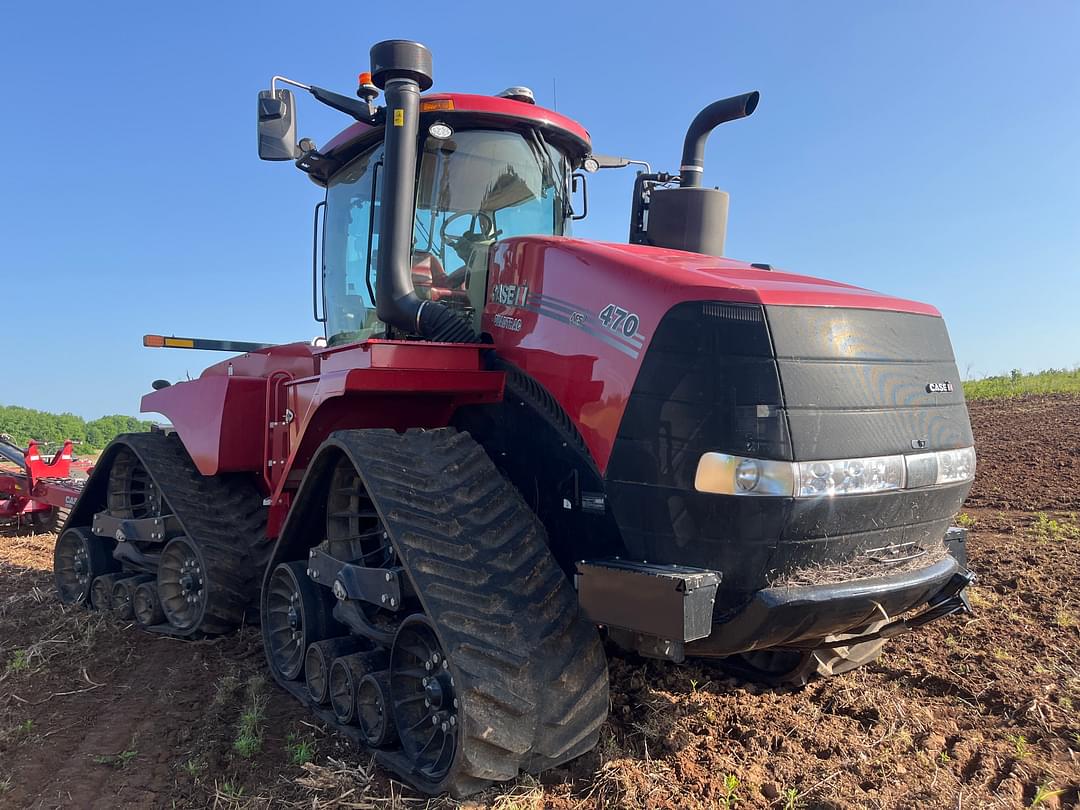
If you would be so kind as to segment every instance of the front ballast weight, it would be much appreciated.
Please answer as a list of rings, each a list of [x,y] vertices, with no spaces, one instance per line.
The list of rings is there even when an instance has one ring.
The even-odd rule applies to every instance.
[[[577,564],[577,587],[581,609],[595,624],[606,627],[609,635],[621,646],[647,656],[681,662],[685,659],[685,643],[707,637],[712,631],[717,589],[721,581],[721,572],[676,565],[654,565],[616,559],[582,561]]]

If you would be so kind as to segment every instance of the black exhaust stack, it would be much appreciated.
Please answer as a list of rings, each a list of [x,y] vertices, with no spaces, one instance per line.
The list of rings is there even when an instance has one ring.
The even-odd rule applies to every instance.
[[[658,184],[666,181],[666,177],[654,180],[648,194],[648,219],[643,240],[636,236],[632,225],[631,240],[656,246],[722,257],[725,243],[729,196],[725,191],[701,187],[706,140],[713,129],[725,122],[748,116],[756,109],[760,94],[755,91],[714,102],[698,113],[688,129],[684,143],[678,188],[661,188]]]
[[[385,95],[385,124],[383,169],[379,177],[382,192],[376,276],[377,318],[395,329],[408,334],[416,334],[430,341],[463,343],[479,341],[468,322],[441,304],[421,299],[417,296],[412,280],[412,247],[420,93],[432,87],[432,55],[424,45],[406,40],[389,40],[375,44],[370,50],[372,81]]]
[[[692,122],[685,137],[680,170],[680,187],[685,188],[700,187],[703,172],[705,144],[713,129],[724,123],[751,115],[756,108],[760,95],[758,91],[748,93],[716,101],[699,112]]]

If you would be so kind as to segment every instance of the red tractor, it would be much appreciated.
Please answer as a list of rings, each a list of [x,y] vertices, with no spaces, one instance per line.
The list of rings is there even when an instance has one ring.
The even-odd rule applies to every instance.
[[[184,637],[226,632],[257,613],[275,680],[323,721],[376,753],[380,762],[422,791],[467,794],[489,783],[558,765],[592,748],[609,707],[604,644],[661,660],[722,659],[748,676],[785,684],[837,673],[875,658],[886,638],[966,608],[964,533],[950,525],[972,484],[975,462],[971,429],[946,328],[934,307],[722,257],[728,196],[701,184],[705,139],[716,125],[754,112],[756,92],[711,104],[690,125],[679,172],[637,174],[628,245],[571,238],[571,221],[584,214],[585,172],[634,162],[595,155],[585,128],[535,104],[525,87],[499,95],[431,94],[432,55],[418,43],[396,40],[375,44],[356,99],[278,77],[258,100],[260,157],[292,161],[327,193],[315,209],[314,310],[326,339],[276,346],[148,336],[147,344],[243,351],[183,383],[157,382],[141,408],[168,416],[170,430],[120,437],[106,450],[56,545],[55,572],[60,599],[120,612],[152,630]],[[292,84],[356,120],[324,147],[296,138],[293,94],[279,84]]]

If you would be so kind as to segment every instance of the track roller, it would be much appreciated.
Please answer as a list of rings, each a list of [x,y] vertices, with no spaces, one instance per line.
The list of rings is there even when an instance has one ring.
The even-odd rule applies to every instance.
[[[396,741],[397,733],[394,723],[394,714],[390,694],[390,679],[388,671],[366,674],[357,686],[356,707],[357,722],[360,727],[366,744],[374,748],[384,747]]]
[[[364,639],[354,636],[346,636],[315,642],[308,647],[305,657],[304,669],[308,695],[317,705],[324,705],[330,701],[329,682],[329,671],[335,659],[359,652],[370,645]]]
[[[90,604],[96,610],[104,612],[112,610],[112,596],[115,583],[125,575],[118,573],[111,573],[96,577],[91,585],[90,598]]]
[[[118,619],[127,621],[134,618],[134,611],[133,598],[135,589],[141,584],[153,581],[154,576],[146,574],[141,575],[129,576],[115,581],[112,590],[111,606]]]
[[[356,701],[357,687],[364,676],[372,672],[385,669],[388,663],[388,657],[383,650],[351,654],[335,659],[330,667],[329,680],[330,702],[335,715],[339,722],[346,724],[354,724],[357,719],[357,705]]]
[[[95,578],[118,569],[118,565],[111,555],[110,542],[91,534],[87,528],[72,528],[63,532],[58,539],[54,551],[54,575],[58,596],[63,604],[84,605],[90,597],[91,585]]]
[[[295,680],[304,672],[306,651],[313,642],[320,641],[331,635],[334,624],[332,617],[332,599],[328,590],[317,585],[308,578],[306,564],[299,562],[280,563],[273,571],[268,582],[264,620],[266,624],[264,629],[269,641],[269,653],[271,664],[279,675],[286,680]]]
[[[164,623],[165,617],[158,594],[156,581],[152,580],[137,584],[132,597],[132,607],[135,620],[142,627],[152,627]]]

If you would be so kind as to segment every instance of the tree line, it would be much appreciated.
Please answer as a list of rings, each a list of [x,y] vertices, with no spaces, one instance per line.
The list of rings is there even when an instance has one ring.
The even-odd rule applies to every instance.
[[[57,414],[23,407],[0,405],[0,434],[7,434],[16,445],[23,446],[31,439],[49,445],[59,444],[68,438],[76,442],[76,450],[84,452],[101,450],[119,433],[148,431],[153,423],[125,415],[108,415],[89,421],[70,413]]]

